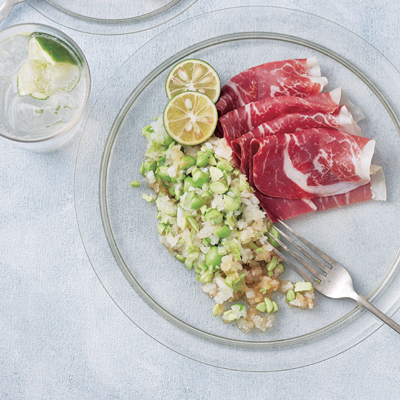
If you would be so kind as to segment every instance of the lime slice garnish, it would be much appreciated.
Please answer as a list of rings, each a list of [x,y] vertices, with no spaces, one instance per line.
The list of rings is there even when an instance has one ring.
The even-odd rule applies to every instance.
[[[165,84],[167,96],[170,99],[179,93],[186,91],[197,91],[207,95],[215,103],[218,99],[220,95],[220,90],[221,86],[219,77],[215,70],[207,63],[201,60],[193,59],[189,59],[179,63],[173,68],[168,76]]]
[[[173,97],[168,103],[163,113],[164,126],[168,134],[176,141],[185,145],[195,145],[203,142],[213,135],[217,124],[218,116],[217,110],[213,101],[206,95],[199,92],[189,91],[183,92]]]
[[[58,91],[70,92],[75,88],[79,81],[81,72],[77,60],[72,54],[72,50],[60,43],[58,38],[47,36],[38,36],[39,34],[32,34],[28,46],[28,58],[22,67],[18,74],[17,80],[18,94],[21,96],[30,95],[34,98],[42,100],[47,99],[49,96]]]

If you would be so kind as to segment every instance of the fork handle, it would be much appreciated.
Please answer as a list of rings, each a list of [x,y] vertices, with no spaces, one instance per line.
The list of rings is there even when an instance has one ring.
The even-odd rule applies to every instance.
[[[374,306],[364,297],[360,295],[356,294],[356,296],[352,298],[360,305],[364,307],[385,323],[388,325],[398,333],[400,334],[400,325],[395,322],[385,314],[378,309]]]

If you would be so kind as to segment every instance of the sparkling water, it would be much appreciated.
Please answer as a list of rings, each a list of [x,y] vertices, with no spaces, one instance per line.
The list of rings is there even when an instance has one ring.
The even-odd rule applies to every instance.
[[[17,139],[32,140],[44,139],[52,136],[63,130],[73,121],[78,118],[84,104],[86,86],[85,77],[83,73],[77,86],[70,92],[58,91],[45,100],[39,100],[29,96],[18,96],[17,85],[17,76],[19,71],[28,57],[28,45],[29,37],[22,35],[13,35],[0,42],[0,129],[6,136]]]

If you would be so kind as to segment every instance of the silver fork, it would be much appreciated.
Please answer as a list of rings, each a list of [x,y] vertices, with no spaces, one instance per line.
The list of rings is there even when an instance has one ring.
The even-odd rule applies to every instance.
[[[356,301],[358,305],[363,306],[400,334],[400,325],[395,322],[390,318],[370,303],[362,296],[355,292],[353,285],[352,279],[348,271],[339,263],[322,251],[296,232],[286,224],[281,221],[279,221],[290,233],[327,263],[327,265],[319,260],[307,250],[303,248],[286,233],[274,225],[275,230],[306,257],[313,262],[317,269],[304,260],[285,245],[280,238],[275,236],[268,232],[269,237],[276,241],[282,248],[281,250],[275,249],[274,252],[291,266],[304,280],[312,283],[315,290],[327,297],[332,298],[350,298]],[[282,249],[288,253],[308,270],[314,277],[308,275],[300,268],[288,257],[282,251]]]

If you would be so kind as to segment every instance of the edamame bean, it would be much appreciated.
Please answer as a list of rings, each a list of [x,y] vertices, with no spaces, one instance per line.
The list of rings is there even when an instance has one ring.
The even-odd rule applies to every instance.
[[[157,169],[157,173],[160,178],[165,181],[171,181],[171,177],[169,176],[168,171],[167,173],[168,167],[166,166],[161,166]]]
[[[194,187],[195,186],[193,181],[192,177],[186,177],[184,180],[184,192],[188,192],[190,187]]]
[[[210,191],[217,194],[224,194],[228,189],[228,185],[222,182],[214,182],[210,184]]]
[[[157,227],[158,232],[161,236],[162,234],[166,228],[167,226],[167,225],[163,223],[159,223]]]
[[[265,312],[267,308],[266,304],[264,303],[266,302],[261,302],[263,303],[259,303],[256,307],[257,310],[261,312]]]
[[[193,260],[186,259],[185,262],[184,262],[187,268],[191,269],[193,268],[193,264],[194,264]]]
[[[272,301],[267,297],[264,299],[266,306],[266,311],[267,313],[271,313],[273,310],[274,309]]]
[[[221,169],[223,171],[230,172],[234,169],[233,168],[228,162],[224,160],[220,160],[217,164],[217,168]]]
[[[229,236],[231,231],[230,232],[230,228],[226,225],[223,226],[217,229],[214,233],[214,234],[220,238],[225,238]]]
[[[211,176],[207,173],[199,170],[195,172],[195,173],[193,176],[193,181],[194,185],[200,188],[209,181],[210,177]]]
[[[199,232],[199,227],[197,222],[192,216],[188,216],[187,219],[191,226],[195,231]]]
[[[209,160],[209,159],[206,153],[202,151],[200,151],[197,153],[196,164],[199,168],[204,167],[208,164]]]
[[[142,175],[146,175],[148,172],[153,171],[153,172],[156,171],[157,166],[156,165],[154,162],[148,161],[144,161],[146,162],[143,162],[141,167],[140,172]]]
[[[209,266],[216,267],[220,265],[222,257],[218,252],[218,247],[214,246],[211,246],[205,257],[205,261],[207,266]]]
[[[200,198],[194,198],[191,202],[190,207],[192,210],[196,210],[202,206],[202,202]]]
[[[275,236],[278,239],[280,239],[280,235],[278,231],[273,227],[272,227],[270,231],[271,235]],[[275,240],[270,237],[269,240],[270,244],[275,247],[279,247],[279,243],[275,241]]]
[[[143,193],[142,196],[143,199],[150,203],[153,202],[154,202],[154,197],[148,195]]]
[[[131,187],[137,188],[141,186],[141,184],[138,180],[134,180],[136,181],[133,181],[130,183]]]
[[[276,267],[277,263],[277,256],[273,256],[270,262],[268,262],[267,266],[267,270],[270,271],[274,271],[272,270]]]
[[[225,195],[224,198],[225,208],[229,211],[233,212],[237,211],[241,204],[240,200],[238,199],[234,199],[230,197]]]
[[[291,302],[291,301],[295,300],[296,296],[296,295],[293,289],[291,289],[287,292],[286,297],[287,302]]]
[[[207,221],[214,225],[221,223],[223,220],[223,214],[218,211],[214,209],[213,209],[209,211],[204,216]]]
[[[180,161],[178,165],[178,168],[182,170],[185,170],[195,165],[196,161],[193,156],[184,156]]]

